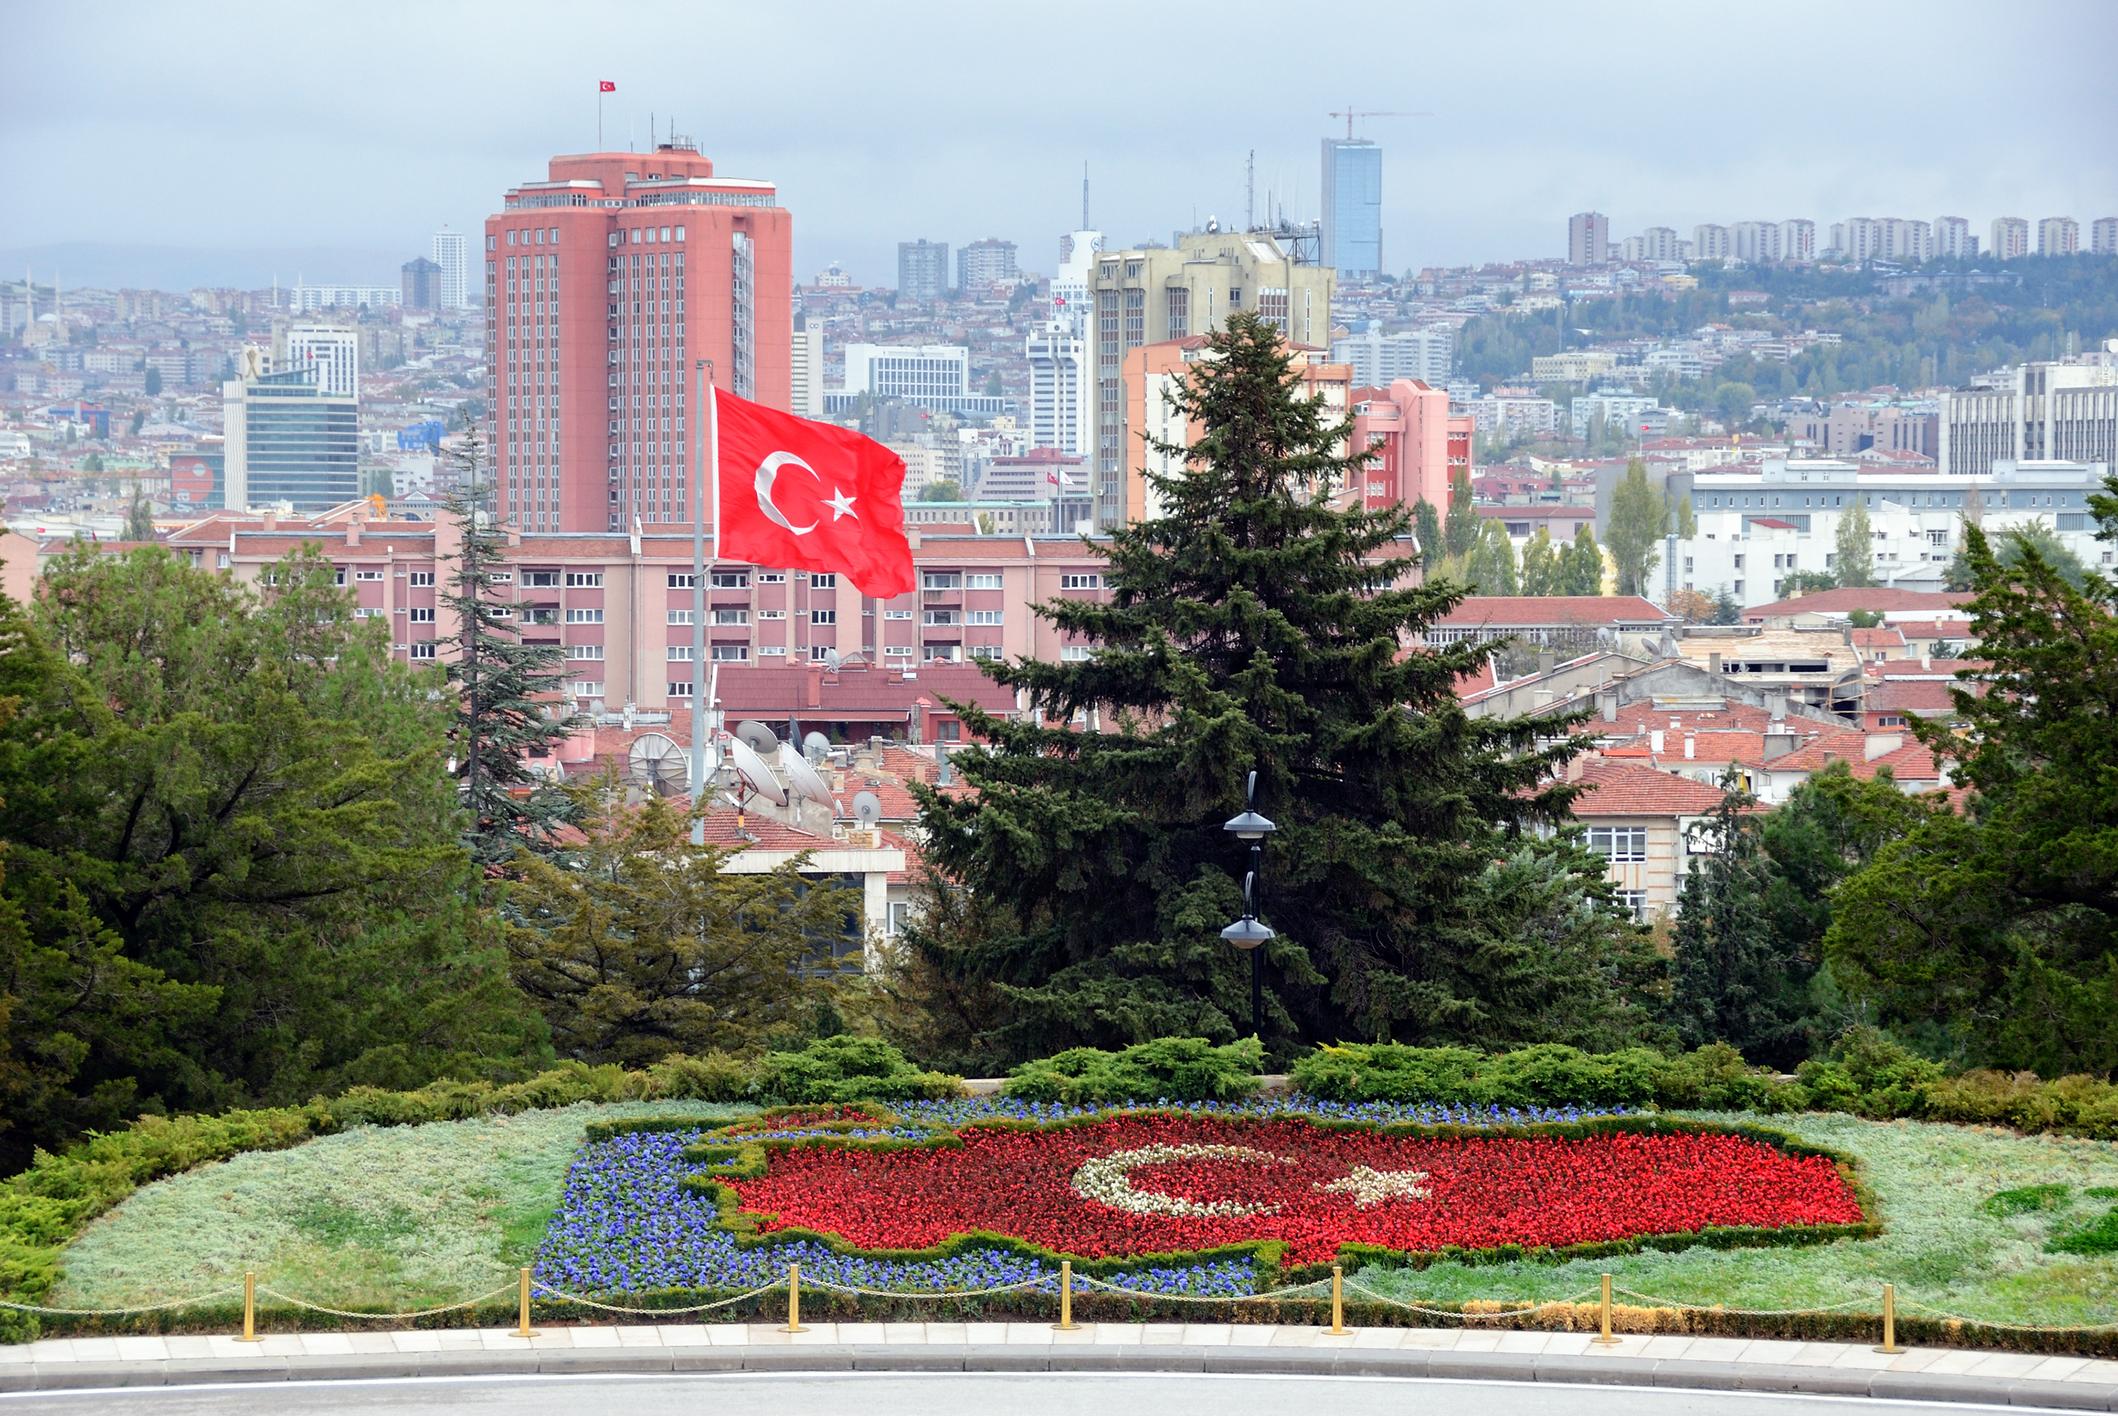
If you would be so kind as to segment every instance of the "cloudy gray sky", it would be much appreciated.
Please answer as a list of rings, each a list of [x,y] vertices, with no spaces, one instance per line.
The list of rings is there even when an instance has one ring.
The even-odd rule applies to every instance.
[[[1091,168],[1093,221],[1119,242],[1159,238],[1208,215],[1241,216],[1246,152],[1255,149],[1260,207],[1270,189],[1293,216],[1316,214],[1319,138],[1344,126],[1329,109],[1431,110],[1433,118],[1374,119],[1361,130],[1385,145],[1385,261],[1394,268],[1563,252],[1566,215],[1590,206],[1610,214],[1614,237],[1651,225],[1806,215],[1822,224],[1854,214],[1969,217],[2118,214],[2118,0],[1784,0],[1769,6],[1634,0],[1618,4],[1203,0],[998,0],[881,4],[868,0],[330,0],[318,4],[227,0],[0,0],[0,262],[58,262],[68,283],[263,283],[272,277],[388,281],[440,223],[474,230],[511,183],[542,176],[546,156],[594,147],[597,79],[618,83],[605,105],[605,146],[646,145],[650,113],[694,136],[724,174],[775,179],[796,219],[798,271],[839,259],[861,280],[891,283],[897,239],[1013,238],[1027,267],[1047,271],[1079,212],[1082,162]]]

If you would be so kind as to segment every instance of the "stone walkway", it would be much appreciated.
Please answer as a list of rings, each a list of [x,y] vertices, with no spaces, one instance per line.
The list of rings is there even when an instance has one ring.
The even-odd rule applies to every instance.
[[[1612,1347],[1593,1346],[1590,1333],[1370,1328],[1335,1337],[1317,1328],[1209,1324],[1085,1324],[1070,1333],[1033,1323],[817,1323],[795,1335],[766,1324],[684,1324],[553,1327],[526,1341],[507,1330],[481,1329],[273,1334],[252,1345],[221,1335],[58,1338],[0,1349],[0,1393],[241,1381],[544,1373],[887,1370],[1117,1370],[1384,1375],[1784,1391],[2118,1411],[2118,1361],[1931,1348],[1886,1355],[1865,1345],[1679,1336],[1624,1336]]]

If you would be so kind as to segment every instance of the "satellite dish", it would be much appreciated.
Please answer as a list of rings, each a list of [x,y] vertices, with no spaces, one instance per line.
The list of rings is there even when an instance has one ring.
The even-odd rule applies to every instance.
[[[683,792],[688,784],[689,755],[671,738],[662,733],[646,733],[635,739],[628,749],[626,779],[628,783],[653,792],[656,796],[671,796]]]
[[[863,790],[854,796],[852,805],[855,818],[864,826],[872,827],[880,821],[882,813],[881,802],[874,792]]]
[[[745,720],[736,727],[736,737],[761,757],[769,757],[775,753],[779,745],[779,740],[770,728],[756,720]]]
[[[740,737],[729,742],[730,756],[738,776],[754,791],[779,805],[786,805],[788,801],[787,790],[774,774],[763,756]]]
[[[802,740],[803,753],[811,763],[821,762],[828,756],[830,749],[829,739],[821,732],[811,731]]]
[[[840,652],[834,648],[826,649],[824,660],[827,671],[837,672],[840,668],[843,661]]]
[[[831,800],[828,787],[807,760],[790,744],[782,744],[779,749],[780,767],[795,795],[826,804]]]

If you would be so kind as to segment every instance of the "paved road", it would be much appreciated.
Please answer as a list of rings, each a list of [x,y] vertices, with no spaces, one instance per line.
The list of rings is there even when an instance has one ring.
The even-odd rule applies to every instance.
[[[1862,1398],[1640,1388],[1380,1378],[1167,1374],[903,1374],[870,1373],[480,1378],[260,1384],[0,1397],[0,1416],[356,1416],[398,1416],[412,1411],[561,1416],[614,1412],[632,1416],[848,1416],[1098,1416],[1151,1411],[1154,1416],[1234,1416],[1255,1411],[1329,1412],[1331,1416],[1752,1416],[1801,1416],[1829,1411],[1838,1416],[1935,1416],[1935,1412],[2032,1411],[2038,1408],[1926,1404]]]

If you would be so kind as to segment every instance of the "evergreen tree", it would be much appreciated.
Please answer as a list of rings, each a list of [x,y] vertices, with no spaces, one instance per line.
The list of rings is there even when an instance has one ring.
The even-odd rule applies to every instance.
[[[142,489],[136,482],[128,505],[124,536],[129,541],[153,541],[156,537],[151,504]]]
[[[1451,471],[1449,504],[1444,535],[1449,556],[1459,563],[1467,561],[1480,533],[1480,519],[1475,508],[1471,483],[1467,472],[1461,469]]]
[[[1439,567],[1446,554],[1446,542],[1439,514],[1431,503],[1422,498],[1417,502],[1414,510],[1416,538],[1422,564],[1431,570]]]
[[[1674,933],[1670,1017],[1687,1048],[1722,1041],[1754,1060],[1790,1065],[1806,1054],[1803,1028],[1809,979],[1815,965],[1790,952],[1773,927],[1766,901],[1771,866],[1760,848],[1752,799],[1729,782],[1723,801],[1712,817],[1695,828],[1699,846],[1681,892]]]
[[[1514,548],[1505,531],[1498,522],[1488,519],[1468,560],[1466,578],[1477,595],[1514,595],[1517,590],[1517,570]]]
[[[544,1013],[561,1056],[644,1067],[673,1052],[754,1050],[803,1023],[828,997],[830,979],[846,967],[849,920],[857,940],[861,915],[857,892],[801,874],[804,857],[757,874],[728,872],[725,851],[690,844],[688,817],[657,796],[628,807],[616,782],[602,782],[578,792],[582,839],[557,860],[524,850],[507,897],[507,941],[514,981]]]
[[[1186,468],[1151,479],[1165,515],[1115,532],[1107,549],[1109,600],[1048,602],[1038,613],[1094,650],[1089,660],[985,665],[1035,711],[1012,722],[953,704],[989,748],[957,759],[974,796],[920,792],[928,855],[938,874],[979,899],[983,927],[922,935],[915,925],[913,947],[944,978],[991,987],[1006,1005],[988,1025],[992,1050],[1017,1059],[1076,1044],[1117,1045],[1168,1034],[1226,1038],[1248,1030],[1248,961],[1219,935],[1242,910],[1247,855],[1221,825],[1243,808],[1245,773],[1259,772],[1258,808],[1280,826],[1264,847],[1259,912],[1281,932],[1265,950],[1269,1040],[1276,1046],[1351,1036],[1447,1041],[1486,1033],[1508,983],[1485,972],[1488,940],[1464,906],[1468,891],[1524,827],[1565,820],[1570,789],[1548,778],[1578,747],[1567,716],[1482,721],[1464,715],[1452,686],[1484,654],[1482,646],[1408,647],[1465,593],[1443,579],[1404,589],[1413,562],[1390,552],[1411,524],[1404,509],[1337,511],[1313,495],[1359,463],[1341,452],[1348,430],[1307,399],[1273,325],[1243,313],[1214,335],[1175,399],[1198,441],[1168,449]]]
[[[1990,691],[1958,690],[1953,697],[1961,731],[1946,721],[1913,719],[1911,728],[1934,752],[1959,758],[1955,779],[1973,789],[1969,816],[1936,813],[1839,886],[1827,947],[1835,972],[1850,992],[1870,1000],[1880,1021],[1971,1064],[2054,1073],[2118,1069],[2118,730],[2118,584],[2090,571],[2078,587],[2029,543],[2012,563],[1997,554],[1978,525],[1966,525],[1964,542],[1976,594],[1968,607]],[[2091,502],[2105,540],[2118,540],[2118,478]]]
[[[1740,623],[1742,618],[1742,605],[1725,585],[1716,590],[1714,598],[1714,607],[1710,622],[1716,625],[1734,625]]]
[[[1697,535],[1697,523],[1692,498],[1686,494],[1676,504],[1674,515],[1674,525],[1677,536],[1681,539],[1689,540]]]
[[[1560,576],[1562,587],[1557,593],[1570,596],[1595,596],[1603,594],[1604,559],[1590,527],[1585,523],[1580,525],[1563,555]]]
[[[1525,546],[1521,558],[1521,593],[1528,596],[1550,596],[1562,593],[1563,576],[1562,559],[1564,552],[1554,547],[1547,527],[1540,525],[1534,535]]]
[[[550,754],[580,721],[567,699],[562,648],[522,642],[516,622],[492,593],[505,566],[503,529],[485,517],[482,445],[474,428],[449,454],[457,490],[443,503],[461,530],[461,545],[442,599],[460,627],[447,641],[458,653],[447,669],[448,682],[458,690],[452,739],[456,751],[454,774],[461,782],[467,814],[465,842],[477,863],[490,867],[511,861],[520,847],[549,852],[554,832],[574,815],[574,802],[565,792],[529,768],[528,759]]]
[[[1839,520],[1835,538],[1834,574],[1839,585],[1847,587],[1867,587],[1875,584],[1874,571],[1872,528],[1863,502],[1857,496],[1854,504]]]
[[[1662,540],[1670,518],[1665,501],[1650,483],[1644,461],[1634,457],[1614,492],[1606,532],[1606,540],[1616,572],[1616,594],[1635,595],[1646,593],[1651,573],[1659,561]]]

